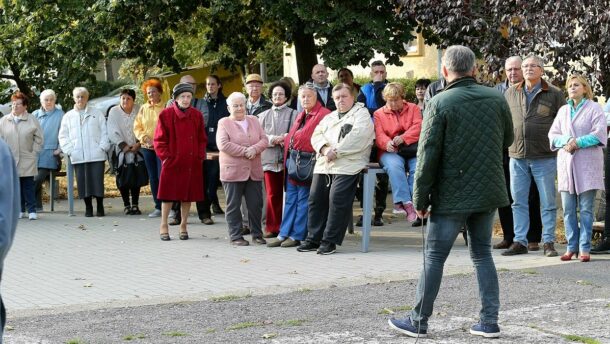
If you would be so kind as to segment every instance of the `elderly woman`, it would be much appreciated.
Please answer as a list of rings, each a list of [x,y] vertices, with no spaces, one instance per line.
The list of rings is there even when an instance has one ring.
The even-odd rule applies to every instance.
[[[591,100],[593,95],[590,85],[586,79],[580,75],[574,75],[568,78],[566,85],[569,97],[568,104],[561,107],[548,134],[551,145],[551,149],[559,151],[557,160],[558,178],[558,189],[561,194],[566,236],[568,244],[566,253],[560,257],[562,261],[570,261],[574,254],[580,255],[580,262],[588,262],[590,258],[590,252],[593,218],[593,209],[596,190],[604,190],[603,171],[603,148],[607,143],[606,121],[603,111],[599,105]],[[581,216],[578,220],[577,213]]]
[[[106,117],[98,110],[87,106],[89,91],[83,87],[77,87],[73,90],[74,108],[66,113],[62,120],[58,138],[62,152],[68,155],[75,170],[79,197],[83,199],[85,204],[85,217],[93,217],[92,197],[96,198],[97,205],[96,216],[100,217],[105,215],[103,204],[104,190],[104,170],[106,158],[106,153],[110,146],[107,134]]]
[[[406,214],[408,221],[413,222],[418,218],[412,202],[413,182],[416,165],[416,159],[415,154],[421,129],[422,117],[418,106],[403,99],[404,91],[402,84],[393,82],[386,85],[382,93],[383,98],[387,104],[376,111],[374,115],[376,145],[378,150],[379,161],[384,170],[388,174],[392,188],[392,193],[394,204],[393,214]],[[405,167],[408,168],[408,178],[406,174]]]
[[[309,205],[308,218],[308,238],[296,249],[301,252],[317,250],[318,254],[333,254],[336,250],[336,245],[341,245],[351,216],[359,173],[365,168],[369,160],[370,152],[374,137],[374,128],[368,110],[363,104],[354,102],[354,92],[351,86],[344,84],[337,84],[332,91],[332,97],[338,109],[325,117],[314,130],[310,141],[315,152],[319,153],[316,163],[308,201]]]
[[[293,122],[296,116],[296,111],[288,106],[288,101],[291,96],[291,89],[287,84],[280,82],[274,82],[269,88],[269,97],[272,101],[272,108],[259,114],[259,121],[265,132],[269,143],[267,149],[262,152],[261,157],[263,166],[266,195],[266,219],[265,238],[269,238],[276,237],[279,233],[282,216],[284,177],[284,141]]]
[[[305,238],[307,234],[307,228],[308,200],[311,183],[297,181],[287,176],[286,193],[284,211],[279,233],[277,240],[269,241],[267,247],[293,247],[299,245]],[[311,137],[314,130],[323,118],[331,112],[317,100],[317,92],[313,83],[307,83],[299,88],[299,98],[303,107],[303,111],[298,115],[284,141],[285,156],[287,156],[289,148],[308,153],[315,153],[314,149],[311,144]]]
[[[61,169],[59,156],[61,152],[59,148],[58,135],[64,111],[56,106],[56,95],[53,90],[48,89],[41,92],[40,96],[41,108],[33,112],[32,115],[37,118],[43,131],[44,141],[43,147],[40,153],[38,161],[38,173],[34,180],[35,186],[37,209],[42,210],[42,185],[48,178],[51,171],[56,171]]]
[[[138,106],[135,106],[136,92],[131,89],[123,89],[120,93],[120,103],[109,111],[107,122],[108,134],[109,140],[114,144],[116,153],[119,158],[119,166],[124,162],[129,164],[134,162],[138,158],[138,154],[140,147],[134,133],[134,122],[138,112]],[[140,215],[139,202],[140,186],[124,186],[118,187],[124,204],[124,215]],[[131,204],[130,201],[130,193],[131,195]]]
[[[243,196],[245,199],[253,241],[258,244],[266,244],[261,228],[262,206],[262,189],[263,169],[261,161],[261,153],[268,147],[268,139],[256,116],[246,115],[246,98],[242,93],[234,92],[227,99],[228,108],[230,115],[220,120],[218,124],[217,142],[220,153],[219,159],[220,165],[220,178],[225,192],[227,204],[225,211],[231,243],[237,246],[246,246],[250,243],[242,237],[242,219],[240,208]]]
[[[418,79],[415,84],[415,92],[417,103],[418,108],[419,108],[422,114],[425,106],[425,94],[427,89],[431,82],[429,79]]]
[[[10,114],[0,119],[0,138],[4,139],[10,148],[16,163],[20,183],[21,203],[21,210],[18,218],[23,218],[27,209],[29,220],[37,220],[35,196],[34,178],[37,174],[37,167],[38,155],[43,146],[43,132],[38,120],[27,112],[28,98],[24,93],[17,91],[11,97],[11,106],[12,110]]]
[[[207,142],[202,113],[190,105],[194,94],[193,86],[188,83],[179,83],[173,89],[173,104],[165,109],[160,113],[154,139],[154,148],[162,163],[158,194],[158,199],[162,200],[160,234],[161,241],[170,241],[168,222],[169,213],[173,202],[181,202],[180,240],[188,240],[187,221],[191,202],[204,201],[203,172],[203,161],[207,155],[205,149]]]
[[[147,97],[148,101],[141,106],[134,121],[134,133],[137,140],[136,146],[140,146],[140,151],[144,157],[144,161],[148,172],[150,187],[155,206],[153,212],[148,215],[150,217],[157,217],[161,216],[161,203],[157,197],[161,167],[161,162],[154,149],[153,142],[154,135],[158,120],[159,115],[165,107],[161,102],[161,96],[163,92],[163,88],[161,82],[156,79],[149,79],[142,84],[142,91]]]

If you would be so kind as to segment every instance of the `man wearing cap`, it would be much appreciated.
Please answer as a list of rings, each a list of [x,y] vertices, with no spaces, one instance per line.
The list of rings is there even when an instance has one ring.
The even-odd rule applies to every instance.
[[[168,228],[168,217],[172,201],[181,203],[180,240],[187,240],[188,236],[186,224],[191,202],[200,202],[204,200],[203,165],[206,155],[207,136],[204,127],[203,117],[200,111],[191,106],[191,102],[194,92],[193,87],[187,83],[178,83],[173,90],[173,97],[175,102],[160,113],[154,137],[154,145],[155,151],[162,162],[158,193],[158,199],[162,200],[162,209],[160,231],[161,240],[166,241],[170,240]]]
[[[259,74],[254,73],[247,75],[246,80],[246,90],[248,95],[247,104],[247,114],[259,117],[258,114],[271,108],[272,107],[272,103],[266,100],[264,96],[262,95],[263,81]]]

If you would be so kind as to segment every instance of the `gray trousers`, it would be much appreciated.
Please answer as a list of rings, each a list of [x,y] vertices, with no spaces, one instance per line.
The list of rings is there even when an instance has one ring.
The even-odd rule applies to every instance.
[[[241,233],[242,225],[242,216],[240,208],[242,204],[242,196],[244,199],[248,214],[248,220],[252,236],[254,238],[263,236],[261,219],[262,215],[262,181],[254,181],[250,179],[242,182],[222,182],[226,198],[226,203],[225,216],[228,226],[229,236],[232,241],[243,238]]]
[[[308,235],[306,240],[318,244],[322,241],[339,245],[342,243],[353,211],[353,203],[356,192],[357,184],[359,175],[314,174],[310,190],[308,201],[309,208],[308,213]]]
[[[246,198],[242,197],[241,212],[243,225],[246,226],[250,227],[249,220],[248,211],[246,205],[245,199]],[[262,211],[262,224],[265,224],[266,216],[266,197],[265,186],[263,182],[261,182],[262,190],[262,202],[263,206]]]

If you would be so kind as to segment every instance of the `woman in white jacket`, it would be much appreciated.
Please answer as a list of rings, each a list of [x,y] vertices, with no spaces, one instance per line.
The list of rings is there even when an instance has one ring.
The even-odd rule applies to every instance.
[[[331,254],[335,252],[337,245],[341,245],[352,212],[357,183],[359,174],[369,161],[369,157],[375,134],[373,122],[367,109],[362,103],[354,103],[354,92],[351,86],[344,84],[337,84],[332,91],[332,96],[337,108],[323,119],[315,129],[311,138],[311,142],[314,149],[318,154],[309,196],[308,225],[308,238],[296,249],[301,252],[317,250],[317,254]]]
[[[73,96],[75,103],[74,108],[64,115],[59,133],[59,141],[61,150],[68,155],[76,173],[79,197],[84,200],[86,206],[85,217],[93,217],[92,197],[96,197],[97,205],[96,216],[104,216],[103,200],[104,192],[104,172],[106,157],[106,152],[109,148],[110,144],[107,133],[106,120],[102,112],[87,106],[89,95],[88,90],[83,87],[76,87],[73,91]]]

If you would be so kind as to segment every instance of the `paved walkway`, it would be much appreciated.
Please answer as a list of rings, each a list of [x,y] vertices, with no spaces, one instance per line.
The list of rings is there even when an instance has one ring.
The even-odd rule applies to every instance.
[[[369,253],[360,253],[360,234],[348,235],[336,254],[328,256],[297,252],[294,248],[269,248],[265,246],[231,247],[227,237],[226,222],[222,216],[215,216],[216,225],[208,226],[198,223],[196,216],[190,216],[190,241],[177,241],[178,227],[170,227],[171,242],[159,241],[158,229],[159,219],[151,219],[146,216],[124,216],[120,199],[106,200],[106,218],[84,218],[81,201],[76,202],[76,216],[69,217],[66,210],[67,201],[59,202],[56,213],[42,212],[38,221],[20,220],[14,245],[6,261],[2,282],[2,293],[10,317],[117,306],[154,304],[187,300],[193,301],[226,295],[269,294],[306,288],[311,289],[415,278],[420,271],[422,258],[420,230],[409,226],[404,219],[394,218],[394,223],[373,228]],[[503,257],[497,251],[494,255],[498,268],[520,269],[561,263],[558,258],[546,258],[539,252],[513,257]],[[460,236],[446,265],[447,274],[473,271],[467,248]],[[149,196],[141,200],[145,215],[151,210]]]

